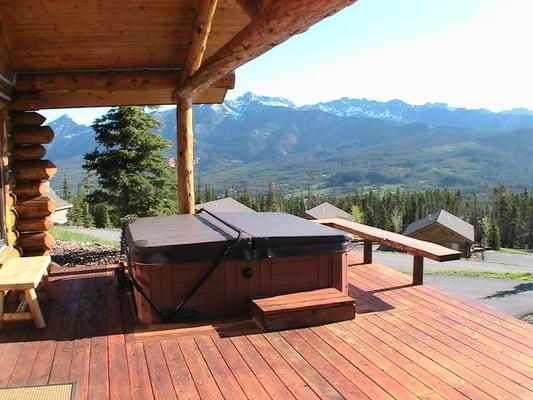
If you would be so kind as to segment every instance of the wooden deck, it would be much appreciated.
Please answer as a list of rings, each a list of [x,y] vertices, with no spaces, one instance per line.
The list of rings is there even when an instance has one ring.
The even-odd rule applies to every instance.
[[[410,278],[380,265],[351,265],[349,274],[350,294],[356,299],[357,315],[355,320],[312,328],[262,334],[249,322],[220,322],[205,326],[165,326],[163,330],[141,331],[135,328],[130,294],[114,287],[109,269],[73,269],[53,276],[58,298],[43,306],[48,325],[45,330],[36,331],[29,322],[6,324],[0,335],[0,387],[77,382],[77,399],[225,398],[230,399],[294,398],[415,399],[533,399],[533,326],[474,303],[449,295],[429,286],[410,286]],[[352,264],[361,258],[351,255]]]

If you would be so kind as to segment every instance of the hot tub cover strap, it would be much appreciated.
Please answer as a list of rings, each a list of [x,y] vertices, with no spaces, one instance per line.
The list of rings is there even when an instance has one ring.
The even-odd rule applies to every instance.
[[[128,273],[128,278],[132,285],[143,297],[158,314],[163,322],[176,322],[193,319],[198,316],[199,310],[196,308],[189,308],[184,306],[203,285],[216,270],[239,244],[243,238],[243,231],[219,217],[202,208],[197,213],[204,212],[216,219],[237,232],[237,237],[230,242],[223,252],[221,252],[207,272],[196,284],[182,301],[175,307],[171,309],[163,309],[150,298],[135,278],[132,273]],[[132,267],[130,253],[126,247],[125,251],[128,261],[128,269]]]

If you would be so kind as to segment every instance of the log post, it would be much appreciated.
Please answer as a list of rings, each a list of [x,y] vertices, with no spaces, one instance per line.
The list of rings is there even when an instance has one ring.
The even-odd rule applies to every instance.
[[[177,103],[177,125],[178,129],[177,152],[177,160],[176,164],[178,181],[178,196],[179,212],[182,214],[195,214],[194,170],[193,131],[192,95],[178,96]],[[198,0],[197,5],[196,16],[194,21],[186,60],[180,82],[181,85],[194,74],[201,66],[213,20],[218,0]]]
[[[178,201],[180,214],[195,214],[194,170],[193,134],[192,111],[192,100],[180,97],[178,100],[177,113],[178,127],[177,160],[176,164],[178,180]]]

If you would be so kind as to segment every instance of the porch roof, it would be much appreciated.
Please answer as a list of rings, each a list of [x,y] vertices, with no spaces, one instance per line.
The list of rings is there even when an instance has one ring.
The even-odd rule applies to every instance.
[[[12,0],[0,2],[0,73],[4,79],[0,79],[0,91],[9,97],[12,83],[16,92],[14,108],[22,110],[49,108],[120,105],[175,104],[178,90],[196,103],[219,103],[223,101],[227,91],[234,87],[234,73],[235,69],[297,33],[301,32],[325,17],[354,2],[355,0],[322,0],[310,2],[299,0],[153,0],[149,2],[142,0],[94,1]]]

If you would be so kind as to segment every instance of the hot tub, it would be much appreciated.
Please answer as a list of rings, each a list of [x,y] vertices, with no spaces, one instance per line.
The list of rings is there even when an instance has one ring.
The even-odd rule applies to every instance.
[[[197,318],[206,319],[249,315],[249,299],[333,287],[347,294],[347,252],[350,246],[350,237],[343,232],[284,213],[222,213],[212,214],[201,212],[195,215],[180,215],[137,219],[127,224],[125,232],[130,273],[138,286],[134,292],[138,321],[148,324],[161,322],[160,316],[148,300],[161,309],[171,309],[184,300],[210,270],[214,271],[186,302],[184,309],[196,310]],[[234,246],[227,255],[220,257],[230,245]]]

